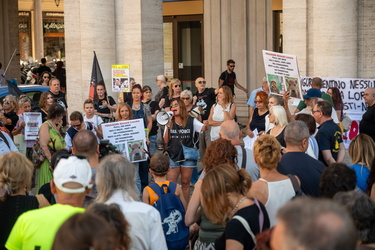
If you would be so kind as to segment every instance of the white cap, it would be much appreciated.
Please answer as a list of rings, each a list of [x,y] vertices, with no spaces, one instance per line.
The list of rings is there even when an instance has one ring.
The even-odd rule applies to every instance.
[[[59,161],[53,173],[54,182],[58,189],[66,193],[82,193],[86,190],[92,187],[91,181],[92,177],[92,172],[89,163],[86,159],[80,159],[75,156],[71,156],[65,160],[64,158]],[[74,189],[65,187],[63,185],[70,182],[78,183],[83,187]]]

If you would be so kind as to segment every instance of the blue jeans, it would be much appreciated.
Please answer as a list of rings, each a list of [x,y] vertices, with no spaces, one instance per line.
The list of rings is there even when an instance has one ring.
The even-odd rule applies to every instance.
[[[151,156],[154,155],[156,149],[157,135],[151,135],[153,136],[149,136],[149,142],[150,140],[149,148]]]

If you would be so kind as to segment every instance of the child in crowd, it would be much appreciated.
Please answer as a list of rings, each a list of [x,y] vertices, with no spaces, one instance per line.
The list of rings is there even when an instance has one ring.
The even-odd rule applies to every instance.
[[[85,123],[86,122],[87,122],[91,123],[94,127],[94,129],[99,139],[103,139],[102,129],[101,124],[103,123],[103,119],[99,116],[95,114],[94,101],[90,99],[86,99],[84,103],[84,110],[85,114],[83,115]]]
[[[27,112],[31,112],[31,102],[29,98],[25,95],[21,95],[19,99],[19,105],[20,107],[18,117],[19,115],[19,119],[16,125],[12,131],[12,135],[15,136],[22,133],[23,137],[23,141],[24,139],[24,133],[25,133],[24,129],[26,125],[24,115],[23,113]],[[26,155],[29,160],[32,160],[32,149],[35,143],[35,140],[27,140],[26,147]],[[21,153],[22,153],[22,149],[19,149]]]
[[[151,157],[150,164],[150,168],[149,170],[154,179],[155,183],[161,186],[165,183],[169,188],[171,182],[167,180],[167,174],[170,168],[168,156],[164,154],[160,153],[156,153]],[[148,185],[143,191],[143,202],[152,205],[160,198],[153,189]],[[180,199],[185,209],[187,205],[183,195],[181,187],[177,185],[175,193]],[[166,187],[164,192],[167,192]]]

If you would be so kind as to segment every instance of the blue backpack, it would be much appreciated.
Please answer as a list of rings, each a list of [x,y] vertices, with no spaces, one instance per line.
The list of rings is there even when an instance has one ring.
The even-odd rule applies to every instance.
[[[155,183],[148,185],[159,197],[158,201],[155,202],[154,206],[160,213],[161,217],[162,225],[166,239],[168,249],[172,250],[184,250],[187,248],[189,239],[189,230],[185,223],[185,210],[183,205],[179,197],[175,193],[176,188],[177,184],[171,181],[169,187],[165,184],[162,185],[162,187]],[[167,193],[164,192],[164,187],[168,188],[167,189]]]

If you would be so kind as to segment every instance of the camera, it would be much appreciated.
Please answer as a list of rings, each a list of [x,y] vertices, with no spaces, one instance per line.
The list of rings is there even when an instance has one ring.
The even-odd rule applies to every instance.
[[[117,148],[117,147],[112,144],[111,144],[109,140],[100,140],[99,149],[99,159],[100,159],[105,156],[111,154],[120,154],[120,152]]]

